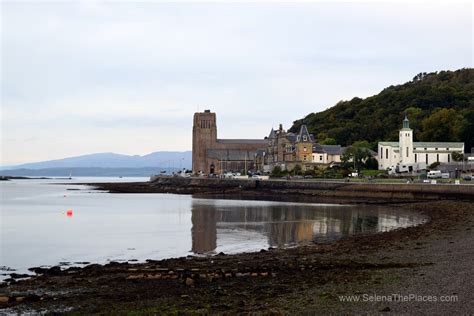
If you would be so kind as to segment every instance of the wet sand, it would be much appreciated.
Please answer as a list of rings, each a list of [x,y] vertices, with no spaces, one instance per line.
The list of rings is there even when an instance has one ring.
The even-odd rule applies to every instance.
[[[431,220],[423,225],[372,235],[351,237],[325,244],[312,244],[290,249],[268,249],[258,252],[233,255],[220,254],[212,257],[191,257],[152,261],[140,264],[128,263],[111,263],[103,266],[93,264],[83,268],[36,270],[40,275],[31,279],[0,285],[0,312],[70,312],[80,314],[109,314],[132,313],[136,314],[169,313],[288,313],[301,312],[324,313],[378,313],[382,312],[435,314],[468,313],[474,311],[474,268],[472,264],[474,260],[474,204],[470,201],[450,201],[413,202],[395,206],[428,215]],[[388,301],[392,294],[406,296],[407,302]],[[343,295],[357,295],[360,302],[341,301]],[[439,302],[445,296],[452,302]]]

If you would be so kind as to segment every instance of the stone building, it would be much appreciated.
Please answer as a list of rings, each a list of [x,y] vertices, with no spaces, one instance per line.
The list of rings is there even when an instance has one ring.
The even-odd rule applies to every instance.
[[[319,165],[329,165],[333,163],[339,163],[344,152],[344,148],[339,145],[321,145],[316,143],[313,135],[309,133],[306,125],[301,125],[299,133],[286,132],[280,123],[279,130],[272,129],[267,139],[268,143],[267,149],[263,152],[261,157],[259,152],[257,158],[258,166],[261,162],[265,167],[263,171],[270,172],[274,166],[278,165],[283,169],[292,170],[297,164],[301,166],[303,170],[312,169]]]
[[[254,161],[256,156],[257,150],[266,148],[268,141],[264,139],[218,139],[217,135],[216,114],[208,110],[194,114],[193,128],[192,169],[193,173],[212,174],[218,174],[228,171],[239,172],[243,170],[249,170],[254,168]]]
[[[431,164],[435,162],[446,163],[452,162],[452,152],[464,153],[464,143],[460,142],[413,142],[413,131],[409,126],[409,121],[406,116],[403,122],[403,127],[399,133],[399,142],[379,142],[378,147],[378,153],[379,169],[384,170],[391,168],[402,167],[406,165],[407,171],[414,171],[424,169]]]

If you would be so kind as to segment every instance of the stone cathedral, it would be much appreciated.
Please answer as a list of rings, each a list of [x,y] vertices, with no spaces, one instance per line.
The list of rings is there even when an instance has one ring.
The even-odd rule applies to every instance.
[[[224,170],[240,172],[242,170],[254,169],[254,162],[257,151],[264,151],[267,145],[267,140],[263,139],[218,139],[217,135],[216,114],[206,109],[204,112],[198,112],[194,114],[193,127],[192,162],[192,169],[193,173],[209,174],[220,173]]]

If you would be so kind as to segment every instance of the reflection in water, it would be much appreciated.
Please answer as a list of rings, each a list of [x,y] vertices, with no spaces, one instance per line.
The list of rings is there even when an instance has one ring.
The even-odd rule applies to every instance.
[[[265,238],[266,244],[258,243],[258,247],[266,246],[279,247],[291,246],[301,242],[332,240],[355,234],[381,232],[421,224],[427,219],[410,211],[393,209],[376,206],[351,206],[312,204],[259,202],[254,201],[192,200],[192,252],[197,253],[206,253],[216,251],[229,250],[230,244],[247,243],[246,250],[252,250],[252,240]]]
[[[216,249],[217,230],[216,229],[216,211],[215,209],[205,205],[193,205],[192,210],[192,214],[191,218],[192,226],[191,230],[192,232],[192,251],[195,253],[202,253],[211,252]]]

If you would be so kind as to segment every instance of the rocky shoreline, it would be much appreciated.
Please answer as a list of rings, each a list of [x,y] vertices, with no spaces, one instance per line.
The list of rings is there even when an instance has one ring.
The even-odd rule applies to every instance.
[[[151,182],[96,183],[88,184],[95,187],[99,190],[104,190],[114,193],[162,193],[191,194],[197,197],[215,197],[229,199],[250,199],[280,201],[346,203],[400,203],[422,201],[445,200],[474,200],[474,185],[436,184],[413,183],[409,184],[344,182],[324,181],[292,181],[270,180],[261,181],[257,180],[237,180],[206,178],[160,177]]]
[[[450,313],[468,313],[474,310],[474,286],[472,282],[474,255],[473,249],[474,207],[472,201],[448,200],[430,200],[404,203],[395,198],[395,207],[413,210],[430,217],[430,221],[423,225],[373,235],[349,237],[338,241],[320,244],[312,244],[290,249],[264,249],[259,252],[233,255],[220,254],[210,257],[187,257],[137,263],[127,262],[123,263],[113,262],[106,265],[91,264],[83,268],[73,267],[63,269],[56,267],[35,271],[40,274],[34,278],[0,284],[0,313],[26,313],[51,312],[85,314],[149,314],[276,313],[308,312],[313,313],[378,313],[382,312],[443,314]],[[419,301],[398,302],[379,300],[354,302],[342,301],[343,295],[392,295],[392,293],[439,296],[448,295],[456,297],[457,301],[438,303]],[[209,191],[198,192],[206,196],[221,195],[238,198],[249,194]],[[300,201],[301,195],[285,194],[286,199]],[[364,198],[358,202],[376,201],[390,203],[390,200]],[[129,191],[153,187],[131,184]],[[121,188],[113,183],[109,188]]]

